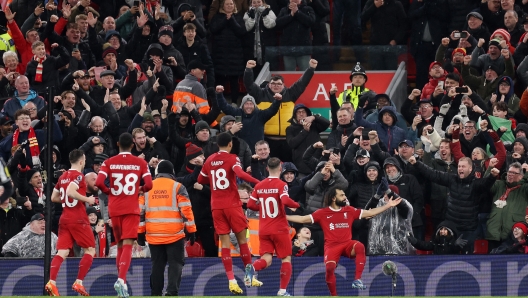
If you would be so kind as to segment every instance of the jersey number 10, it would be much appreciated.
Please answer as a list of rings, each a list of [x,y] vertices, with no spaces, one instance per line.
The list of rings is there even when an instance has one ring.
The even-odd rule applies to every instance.
[[[266,218],[266,216],[270,218],[276,218],[279,212],[278,205],[278,203],[274,197],[269,197],[267,198],[259,198],[260,203],[262,211],[262,218]],[[273,214],[272,212],[271,210],[273,210]]]

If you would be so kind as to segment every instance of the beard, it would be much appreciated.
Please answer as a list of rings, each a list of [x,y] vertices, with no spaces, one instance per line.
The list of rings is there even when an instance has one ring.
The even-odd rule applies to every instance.
[[[336,205],[340,207],[343,207],[347,205],[346,202],[346,200],[341,201],[337,200],[336,201]]]

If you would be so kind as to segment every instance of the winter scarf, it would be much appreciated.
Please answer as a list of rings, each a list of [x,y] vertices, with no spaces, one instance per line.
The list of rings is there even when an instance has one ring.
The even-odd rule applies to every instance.
[[[47,57],[39,58],[35,55],[34,58],[34,60],[38,62],[38,64],[36,70],[35,82],[42,82],[43,76],[42,78],[43,70],[43,63]]]
[[[37,167],[41,164],[39,157],[40,153],[40,149],[39,148],[38,143],[34,129],[30,127],[28,135],[28,140],[30,148],[30,152],[32,159],[33,165]],[[20,130],[18,129],[17,128],[13,134],[13,138],[12,145],[14,146],[18,144],[18,139],[20,134]]]
[[[255,30],[254,51],[254,55],[256,58],[259,65],[263,65],[262,49],[260,31],[260,20],[262,17],[262,13],[266,8],[267,7],[261,6],[256,9],[255,10]]]
[[[510,188],[507,187],[506,191],[505,192],[498,200],[494,202],[497,208],[502,208],[507,205],[506,201],[508,196],[510,192],[520,187],[522,185],[518,185]]]

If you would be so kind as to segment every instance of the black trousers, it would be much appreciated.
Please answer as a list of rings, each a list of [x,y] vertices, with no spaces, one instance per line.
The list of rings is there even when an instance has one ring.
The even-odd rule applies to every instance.
[[[182,270],[185,262],[184,259],[184,238],[183,238],[173,243],[160,245],[149,244],[151,255],[151,273],[150,278],[151,296],[162,296],[162,292],[164,287],[164,274],[165,268],[168,262],[168,283],[166,292],[166,296],[178,296],[178,293],[181,280]]]
[[[218,257],[218,246],[216,245],[215,232],[215,231],[213,226],[198,226],[197,229],[196,236],[201,240],[203,249],[204,249],[205,253],[205,257]]]
[[[286,139],[282,140],[276,140],[265,137],[265,141],[268,142],[270,149],[270,156],[279,158],[282,162],[291,162],[293,161],[292,156],[292,149],[291,149],[286,141]],[[252,148],[252,152],[256,149]]]

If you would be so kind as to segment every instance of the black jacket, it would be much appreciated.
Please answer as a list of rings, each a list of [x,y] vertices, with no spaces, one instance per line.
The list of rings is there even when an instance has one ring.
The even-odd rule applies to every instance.
[[[205,45],[201,39],[195,38],[194,43],[189,47],[185,39],[178,41],[175,46],[177,50],[181,53],[184,60],[185,65],[187,65],[193,60],[197,60],[206,66],[207,87],[214,87],[214,81],[215,83],[214,75],[214,71],[212,59],[206,44]]]
[[[42,64],[42,77],[40,82],[36,82],[36,74],[38,66],[38,62],[34,59],[27,64],[26,72],[25,74],[28,78],[30,85],[32,89],[38,92],[42,92],[46,91],[46,88],[55,88],[54,94],[59,94],[60,89],[59,74],[58,69],[68,64],[70,59],[69,55],[66,51],[64,47],[60,46],[56,51],[61,56],[57,57],[47,55],[45,60]]]
[[[481,1],[475,0],[460,1],[458,0],[447,0],[447,3],[449,11],[449,21],[448,32],[451,32],[455,30],[461,30],[467,22],[466,19],[468,13],[473,10],[477,8],[480,2]]]
[[[431,217],[437,219],[445,219],[445,215],[447,207],[447,198],[449,190],[448,187],[438,184],[433,181],[429,181],[426,185],[426,188],[430,188],[430,197],[431,213]],[[425,153],[423,157],[423,162],[427,165],[435,170],[452,174],[457,174],[457,166],[454,160],[449,164],[441,159],[433,156],[433,153]]]
[[[461,248],[454,244],[460,235],[454,223],[446,220],[440,223],[437,228],[434,237],[431,241],[426,241],[416,240],[416,243],[412,244],[416,248],[420,250],[429,251],[433,251],[433,254],[437,255],[458,254],[461,252]],[[447,236],[440,236],[439,232],[442,227],[447,228],[451,233]]]
[[[362,23],[365,25],[367,21],[371,20],[371,26],[370,45],[384,45],[388,46],[391,40],[395,40],[398,45],[406,44],[405,34],[407,25],[406,14],[400,1],[392,0],[385,0],[382,6],[378,8],[374,5],[374,0],[368,0],[361,16]]]
[[[242,76],[245,68],[243,41],[247,33],[244,23],[242,14],[233,14],[229,20],[228,20],[225,13],[218,13],[213,16],[209,25],[210,30],[213,36],[212,39],[212,45],[214,50],[212,53],[212,57],[215,70],[215,74],[231,76]]]
[[[298,7],[298,11],[292,17],[291,11],[287,6],[282,8],[276,20],[276,30],[282,30],[282,34],[280,40],[280,45],[285,48],[281,50],[281,54],[288,56],[295,56],[310,55],[312,42],[310,36],[311,27],[315,24],[316,17],[313,9],[302,1]]]
[[[310,127],[309,131],[305,130],[302,124],[297,122],[295,118],[296,113],[299,108],[304,108],[307,112],[307,116],[312,116],[312,113],[310,109],[301,104],[294,106],[292,118],[288,121],[292,124],[286,128],[286,140],[289,146],[292,150],[293,162],[296,166],[299,172],[303,174],[309,174],[312,170],[303,162],[302,158],[306,148],[321,140],[320,133],[324,131],[329,127],[330,123],[326,118],[316,115]]]
[[[446,36],[448,23],[445,21],[448,16],[447,5],[446,0],[429,0],[427,1],[412,1],[409,9],[408,16],[411,23],[410,48],[411,54],[415,55],[419,45],[422,41],[425,28],[428,23],[433,45],[439,45],[443,37]]]
[[[479,202],[482,193],[488,192],[496,179],[491,174],[478,180],[472,172],[468,177],[462,179],[456,174],[450,174],[434,170],[418,161],[415,166],[419,169],[420,173],[428,179],[435,182],[440,185],[447,186],[449,190],[447,198],[447,204],[446,219],[454,222],[458,230],[462,232],[469,231],[474,231],[477,227],[478,220]]]
[[[0,213],[0,252],[3,246],[7,241],[20,232],[27,222],[29,221],[30,217],[26,216],[25,215],[23,210],[14,206],[7,211],[1,210]]]

